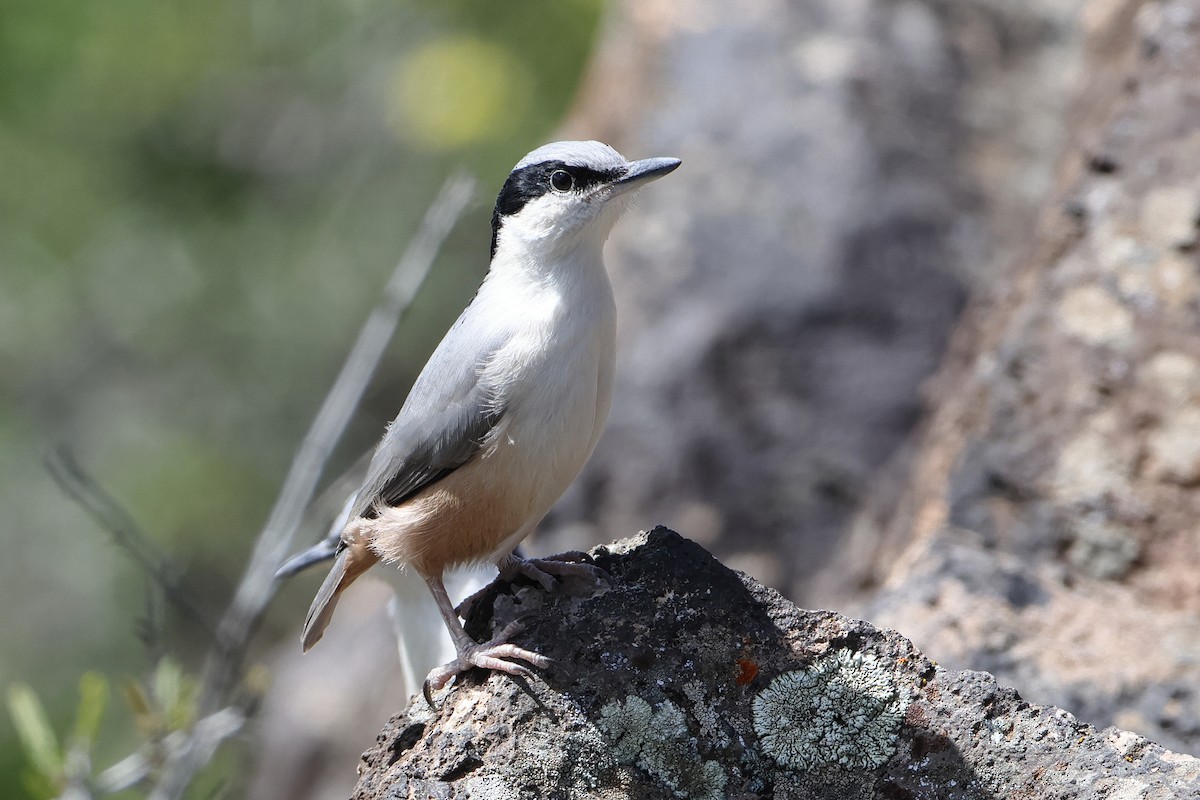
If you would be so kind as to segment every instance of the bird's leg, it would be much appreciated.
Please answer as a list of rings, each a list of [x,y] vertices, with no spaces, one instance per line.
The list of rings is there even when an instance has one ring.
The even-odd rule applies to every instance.
[[[508,642],[509,638],[517,634],[521,629],[519,622],[510,623],[488,642],[481,644],[474,642],[466,632],[446,592],[441,574],[424,577],[452,638],[457,654],[454,660],[430,672],[424,683],[423,692],[426,700],[432,706],[432,692],[441,689],[451,678],[473,667],[495,670],[508,674],[532,677],[533,673],[525,666],[508,659],[523,661],[537,667],[546,667],[551,663],[549,659],[535,652],[521,648]]]

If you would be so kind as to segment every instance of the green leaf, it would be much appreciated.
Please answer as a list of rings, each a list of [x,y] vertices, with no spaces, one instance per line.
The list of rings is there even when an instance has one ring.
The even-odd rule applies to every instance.
[[[198,711],[199,683],[190,676],[184,676],[182,680],[179,694],[174,705],[166,710],[168,725],[171,730],[180,730],[189,729],[195,721]]]
[[[160,725],[158,716],[143,688],[136,680],[128,679],[121,686],[122,695],[133,714],[135,723],[142,734],[146,736],[151,736],[160,732]]]
[[[195,720],[199,684],[192,678],[184,673],[181,666],[168,658],[163,658],[157,666],[153,678],[153,694],[157,710],[168,730],[182,730],[188,728]]]
[[[59,790],[49,778],[41,773],[31,768],[25,768],[20,773],[21,781],[28,796],[34,800],[51,800],[59,796]]]
[[[21,743],[32,766],[41,774],[52,780],[61,776],[63,768],[63,754],[44,709],[35,692],[27,684],[15,683],[10,686],[7,693],[8,708]]]
[[[158,709],[164,714],[178,703],[183,679],[181,667],[169,658],[165,657],[158,662],[153,678],[153,696]]]
[[[77,712],[74,733],[74,741],[89,744],[95,740],[103,714],[106,708],[109,696],[109,682],[103,675],[95,672],[87,672],[81,676],[79,685],[80,701]]]
[[[133,713],[139,717],[145,716],[151,713],[150,701],[146,696],[142,687],[138,684],[136,680],[128,679],[122,684],[122,693],[128,705]]]

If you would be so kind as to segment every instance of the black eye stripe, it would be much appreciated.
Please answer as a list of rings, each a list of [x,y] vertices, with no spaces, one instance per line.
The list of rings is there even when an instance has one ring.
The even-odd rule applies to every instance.
[[[491,251],[494,257],[502,218],[518,213],[527,203],[551,191],[550,177],[556,170],[564,170],[572,176],[574,183],[572,191],[582,191],[603,183],[610,182],[620,177],[622,170],[598,170],[587,167],[569,166],[563,161],[549,161],[531,165],[515,171],[507,179],[498,196],[493,214],[492,227],[493,231]]]

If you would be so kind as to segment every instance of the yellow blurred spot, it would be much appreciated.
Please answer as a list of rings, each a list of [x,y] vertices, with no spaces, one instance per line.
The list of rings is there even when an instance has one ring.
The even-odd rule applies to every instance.
[[[254,664],[247,672],[244,681],[245,688],[255,696],[253,697],[259,698],[267,692],[271,684],[271,673],[268,667],[263,664]]]
[[[396,134],[418,147],[433,150],[451,150],[506,134],[526,110],[531,96],[532,80],[524,65],[502,46],[473,37],[448,37],[428,43],[402,59],[391,76],[388,95],[388,123]]]

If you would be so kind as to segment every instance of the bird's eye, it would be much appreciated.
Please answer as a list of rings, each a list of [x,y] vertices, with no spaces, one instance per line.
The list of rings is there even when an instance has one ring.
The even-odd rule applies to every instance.
[[[555,191],[562,192],[570,191],[574,185],[574,180],[571,174],[564,170],[555,170],[550,177],[550,185]]]

